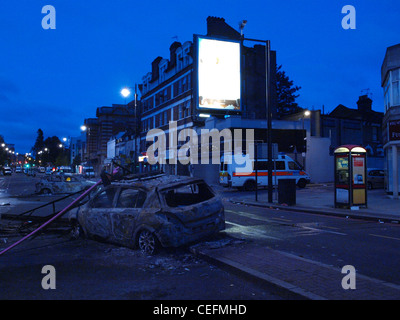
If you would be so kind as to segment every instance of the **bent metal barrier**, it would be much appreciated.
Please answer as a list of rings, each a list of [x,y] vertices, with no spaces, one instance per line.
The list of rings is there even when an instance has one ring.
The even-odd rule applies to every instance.
[[[0,256],[18,245],[48,225],[66,212],[70,209],[82,199],[98,186],[103,183],[105,184],[109,183],[109,179],[108,182],[106,177],[102,177],[102,180],[100,180],[95,184],[88,189],[66,207],[46,222],[36,229],[19,240],[11,245],[0,252]],[[118,172],[118,168],[117,168],[113,171],[113,175],[117,173]]]

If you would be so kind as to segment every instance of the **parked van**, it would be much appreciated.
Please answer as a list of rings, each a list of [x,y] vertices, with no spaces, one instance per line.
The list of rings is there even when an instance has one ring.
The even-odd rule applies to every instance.
[[[72,173],[72,171],[71,167],[67,166],[60,166],[57,171],[60,173]]]
[[[256,175],[255,166],[257,163],[257,182],[258,186],[268,186],[268,159],[258,159],[256,163],[247,156],[243,156],[244,164],[237,164],[232,156],[232,164],[224,163],[223,156],[221,159],[220,170],[219,174],[220,178],[220,184],[227,187],[231,187],[242,188],[246,190],[255,190],[256,184]],[[272,181],[274,186],[278,186],[278,180],[283,179],[296,179],[296,183],[298,187],[303,188],[311,181],[309,176],[298,163],[288,156],[280,154],[276,159],[273,159],[273,174]],[[246,164],[252,163],[251,169],[246,168]]]
[[[95,176],[94,169],[93,167],[83,167],[82,170],[82,174],[86,177],[93,177]]]

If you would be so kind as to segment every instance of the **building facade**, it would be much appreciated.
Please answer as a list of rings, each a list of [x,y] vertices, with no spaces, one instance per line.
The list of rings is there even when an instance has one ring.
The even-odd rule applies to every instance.
[[[382,128],[383,112],[379,112],[372,110],[372,100],[366,95],[361,95],[357,102],[357,108],[349,108],[340,104],[332,111],[326,115],[321,115],[321,120],[320,127],[322,136],[331,138],[332,143],[331,152],[340,145],[351,144],[359,145],[363,147],[367,150],[369,162],[368,167],[374,167],[383,168],[383,157]]]
[[[69,146],[70,152],[70,164],[82,163],[84,159],[84,155],[86,151],[86,133],[81,131],[81,135],[77,137],[74,137],[70,138]]]
[[[96,111],[96,118],[89,118],[85,119],[84,124],[86,128],[86,151],[84,155],[84,161],[86,165],[94,167],[96,173],[99,174],[107,159],[107,144],[111,137],[120,132],[131,132],[131,134],[135,134],[137,126],[136,112],[133,102],[126,105],[114,104],[110,107],[99,107]]]
[[[169,47],[170,54],[168,58],[158,57],[151,63],[151,71],[144,76],[140,86],[142,107],[141,116],[140,151],[144,155],[153,142],[148,134],[151,129],[162,129],[167,135],[166,143],[167,151],[165,155],[167,162],[177,155],[170,149],[170,123],[174,122],[178,133],[184,129],[192,129],[199,133],[203,129],[213,129],[207,125],[202,113],[195,107],[195,100],[196,77],[194,59],[194,53],[195,47],[193,41],[187,41],[183,43],[175,42]],[[211,115],[218,124],[218,129],[256,129],[256,134],[260,141],[266,142],[267,134],[266,120],[267,116],[266,103],[266,79],[265,75],[266,65],[265,46],[257,44],[252,47],[247,47],[241,42],[241,83],[242,89],[241,112],[233,117],[251,121],[232,121],[229,114]],[[207,37],[225,40],[242,41],[242,35],[227,24],[223,18],[207,17]],[[173,174],[193,174],[196,169],[191,166],[180,164],[178,160],[176,164],[166,164],[161,167],[165,172]],[[217,179],[219,165],[197,167],[197,175],[203,176],[204,172],[209,173]],[[271,112],[274,118],[276,114],[276,90],[271,90]],[[276,53],[272,50],[269,69],[275,71],[276,61]],[[271,72],[271,84],[270,88],[274,88],[276,79],[275,72]],[[186,141],[178,141],[178,150]],[[158,165],[153,169],[160,169]]]
[[[383,138],[385,157],[385,165],[387,181],[386,186],[386,191],[391,194],[397,199],[399,198],[400,182],[399,168],[400,164],[400,44],[398,44],[387,48],[381,69],[381,85],[383,89],[385,112],[383,120]]]

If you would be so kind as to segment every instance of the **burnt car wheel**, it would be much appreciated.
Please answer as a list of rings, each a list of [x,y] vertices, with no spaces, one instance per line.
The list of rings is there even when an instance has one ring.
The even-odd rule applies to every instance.
[[[139,248],[143,253],[151,255],[155,253],[159,247],[157,238],[156,237],[153,233],[147,230],[142,230],[139,235],[138,238],[138,244]]]

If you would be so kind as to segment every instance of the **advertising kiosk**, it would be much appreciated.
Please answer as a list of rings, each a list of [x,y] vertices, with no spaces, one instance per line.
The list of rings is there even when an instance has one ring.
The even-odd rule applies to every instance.
[[[352,208],[362,206],[367,207],[367,187],[366,156],[367,152],[363,147],[355,145],[344,145],[335,149],[334,154],[334,159],[335,165],[334,169],[335,175],[335,207],[339,207]]]

